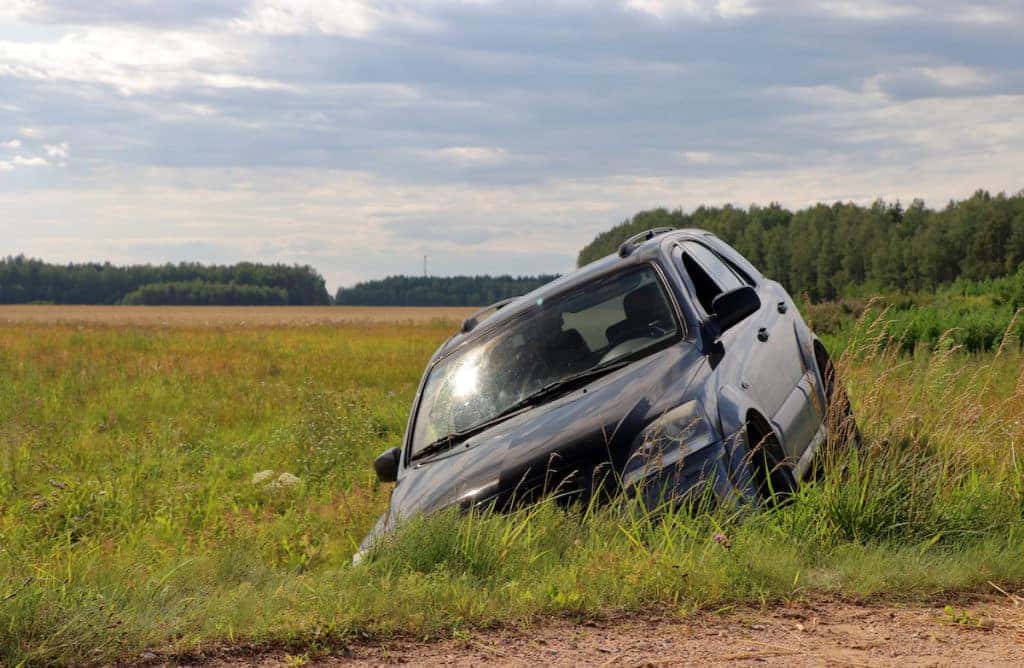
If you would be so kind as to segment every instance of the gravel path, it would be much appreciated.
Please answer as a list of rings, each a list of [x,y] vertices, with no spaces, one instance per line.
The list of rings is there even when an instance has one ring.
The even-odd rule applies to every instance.
[[[468,666],[491,665],[524,666],[634,666],[705,665],[718,666],[791,665],[828,666],[950,666],[955,665],[1024,666],[1024,599],[1008,596],[934,607],[849,604],[831,601],[818,601],[765,610],[739,609],[716,614],[704,613],[682,619],[664,615],[629,616],[584,623],[555,621],[536,627],[475,634],[465,638],[432,643],[396,641],[385,644],[354,646],[342,655],[314,658],[305,665],[356,666],[400,665],[415,666]],[[301,663],[305,657],[290,656],[280,651],[247,656],[222,657],[212,660],[213,665],[240,664],[270,666]]]

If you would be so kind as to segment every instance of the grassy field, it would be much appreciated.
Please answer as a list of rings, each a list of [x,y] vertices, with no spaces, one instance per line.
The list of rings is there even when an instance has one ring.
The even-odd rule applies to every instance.
[[[348,565],[356,544],[385,505],[388,491],[373,480],[371,457],[399,441],[422,365],[455,322],[390,314],[327,324],[319,320],[238,320],[236,314],[166,318],[162,309],[145,309],[146,322],[0,316],[0,665],[132,661],[147,650],[170,654],[248,642],[290,646],[296,654],[314,654],[353,640],[401,633],[430,638],[501,623],[526,623],[551,614],[590,615],[655,606],[680,612],[800,599],[824,592],[843,596],[924,599],[955,591],[1024,587],[1024,482],[1019,458],[1024,444],[1024,358],[1015,340],[983,356],[945,346],[903,355],[870,322],[843,332],[841,366],[866,438],[865,447],[780,509],[753,513],[670,514],[656,519],[630,505],[563,511],[546,504],[511,516],[458,518],[447,514],[416,522],[360,568]]]
[[[0,305],[0,324],[26,323],[115,325],[153,327],[222,327],[226,326],[249,327],[283,326],[297,327],[351,323],[392,323],[396,324],[458,322],[476,309],[463,307],[389,307],[385,308],[354,306],[247,306],[225,307],[187,306],[96,306],[74,305]]]

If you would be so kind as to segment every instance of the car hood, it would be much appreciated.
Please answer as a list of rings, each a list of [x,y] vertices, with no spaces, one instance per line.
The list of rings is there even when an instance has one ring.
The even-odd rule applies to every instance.
[[[662,413],[688,399],[689,388],[705,359],[692,344],[681,342],[615,371],[584,386],[502,422],[443,453],[416,463],[402,472],[391,496],[390,508],[364,542],[364,549],[379,534],[391,530],[403,518],[456,505],[466,508],[495,500],[499,502],[529,500],[542,490],[553,491],[560,483],[569,486],[591,480],[602,471],[621,471],[636,435]]]

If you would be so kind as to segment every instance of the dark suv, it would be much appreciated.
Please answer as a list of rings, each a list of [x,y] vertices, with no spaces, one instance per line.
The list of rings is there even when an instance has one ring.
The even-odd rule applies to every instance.
[[[380,455],[374,465],[381,481],[396,481],[389,508],[363,543],[357,559],[376,537],[392,529],[403,517],[450,507],[507,506],[553,492],[563,499],[586,499],[596,491],[638,493],[651,507],[710,487],[718,498],[760,499],[791,490],[809,473],[816,450],[826,441],[828,408],[839,404],[841,417],[850,417],[844,391],[838,386],[825,348],[805,324],[789,295],[725,243],[705,231],[656,229],[629,239],[613,254],[518,298],[490,306],[466,320],[460,331],[444,343],[429,362],[416,395],[403,444]]]

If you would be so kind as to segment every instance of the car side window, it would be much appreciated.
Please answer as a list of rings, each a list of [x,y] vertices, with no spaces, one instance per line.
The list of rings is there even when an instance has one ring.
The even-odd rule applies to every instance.
[[[713,313],[713,301],[719,294],[737,289],[744,286],[745,282],[740,279],[733,270],[708,248],[696,242],[686,241],[681,244],[683,267],[690,277],[697,293],[696,297],[707,314]]]

